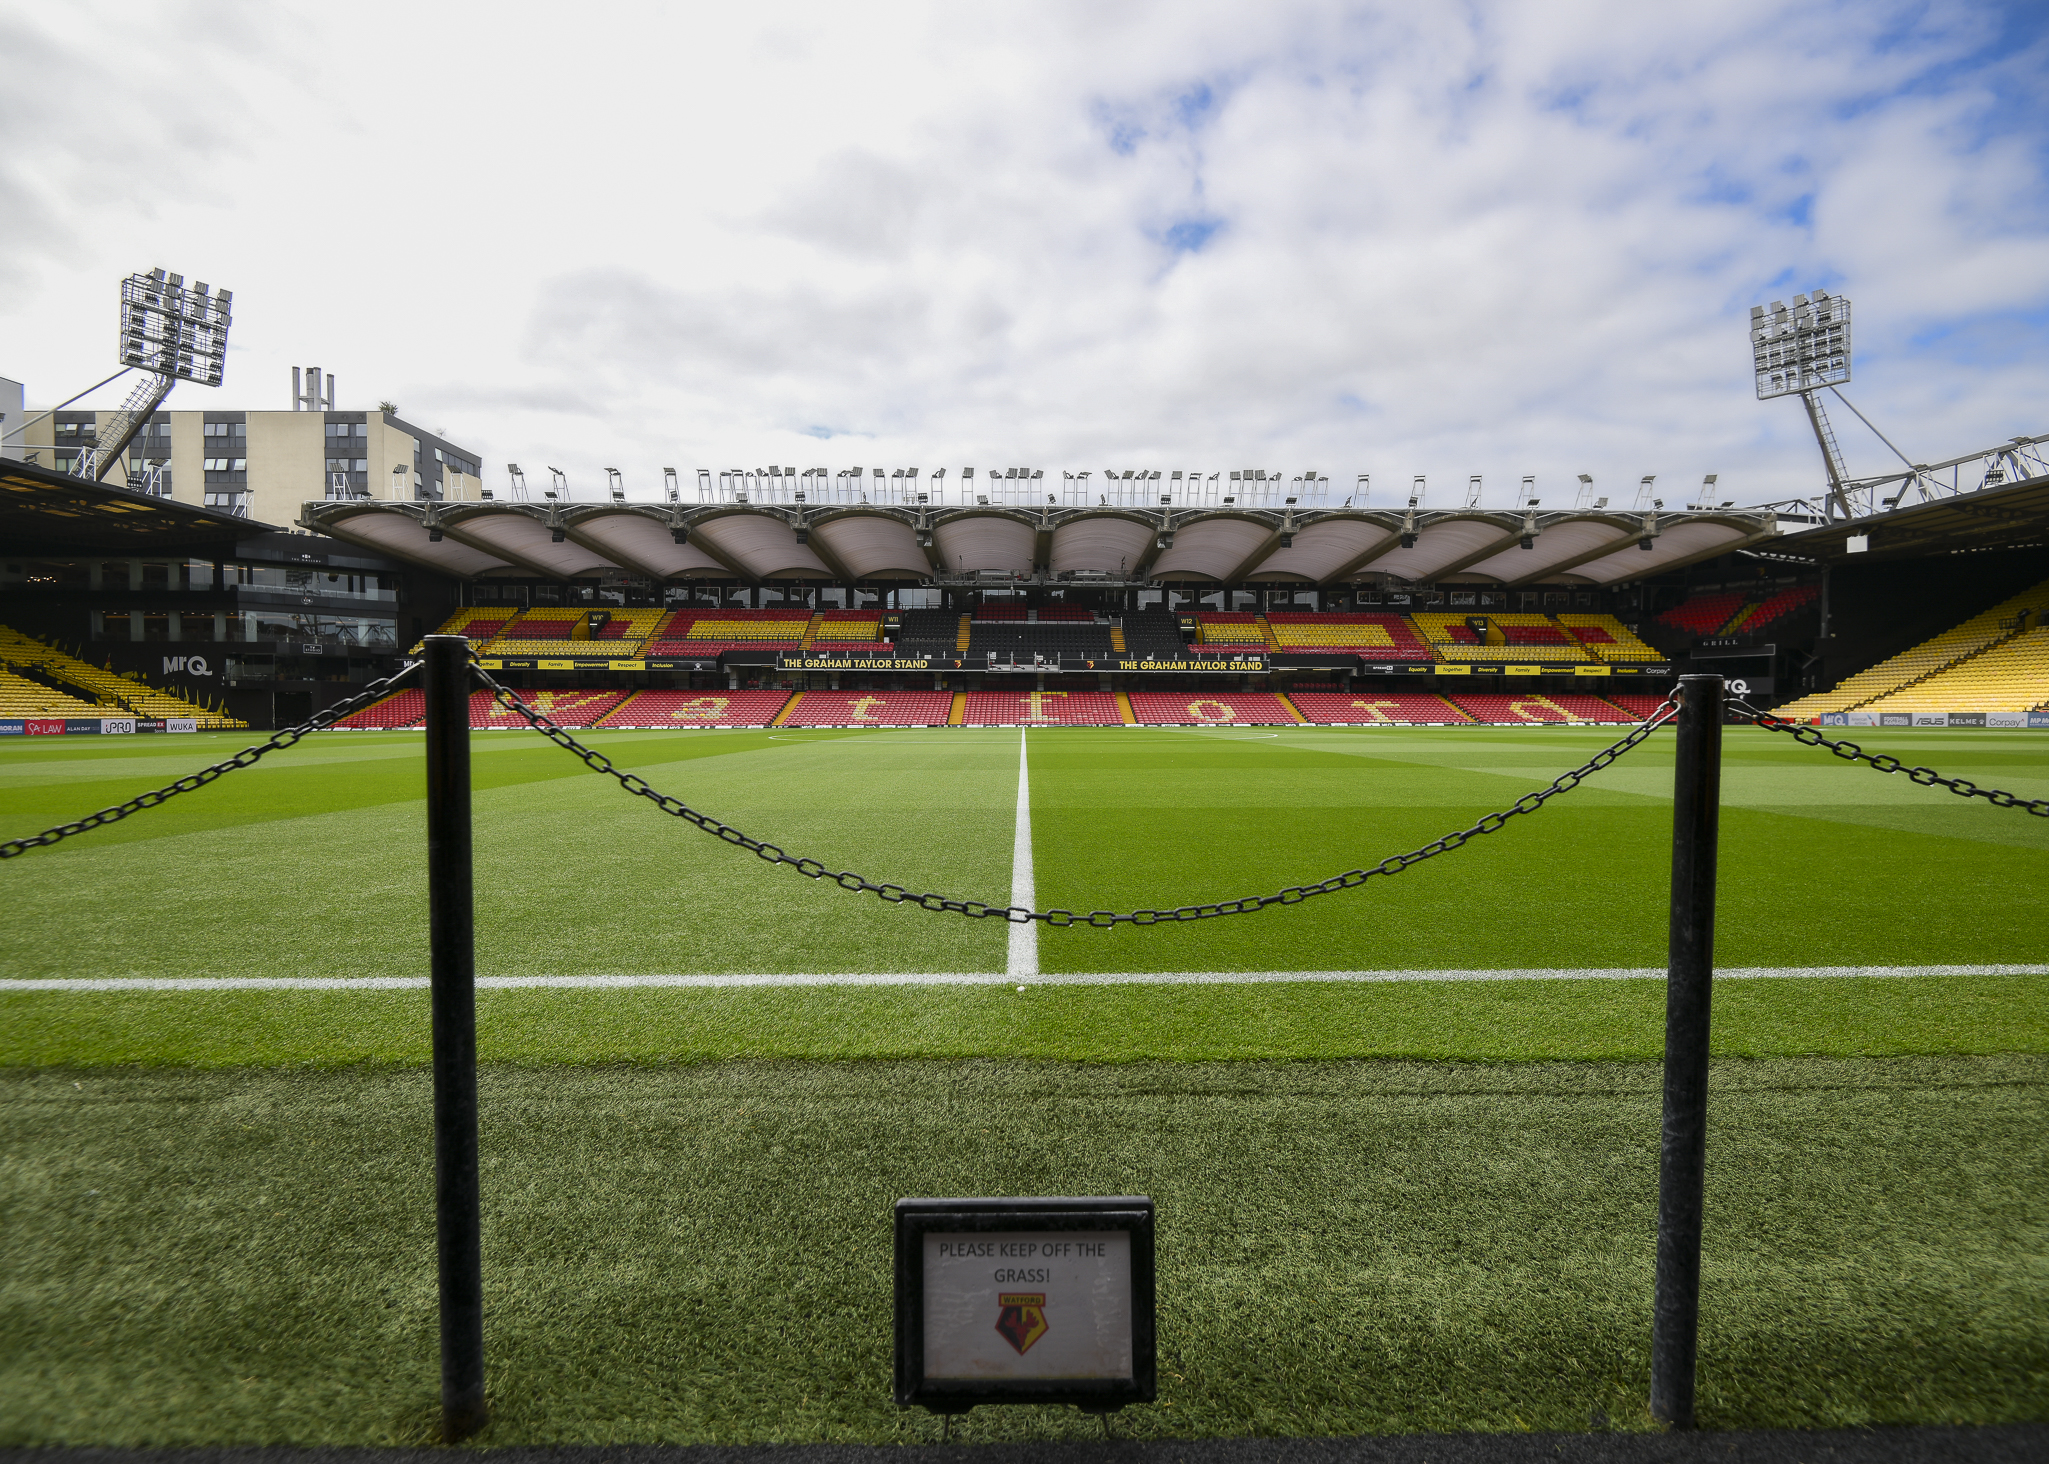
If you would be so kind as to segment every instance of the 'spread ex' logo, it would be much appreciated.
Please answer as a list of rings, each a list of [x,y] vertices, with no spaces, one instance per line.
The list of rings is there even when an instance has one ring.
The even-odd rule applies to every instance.
[[[1045,1293],[999,1293],[998,1300],[1001,1309],[995,1330],[1022,1356],[1049,1330],[1044,1314]]]

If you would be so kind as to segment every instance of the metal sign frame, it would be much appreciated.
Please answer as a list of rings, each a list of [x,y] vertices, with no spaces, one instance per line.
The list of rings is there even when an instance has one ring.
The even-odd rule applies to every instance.
[[[962,1413],[982,1404],[1072,1404],[1088,1412],[1106,1413],[1157,1398],[1157,1372],[1153,1201],[1145,1196],[938,1198],[900,1198],[895,1207],[895,1402],[942,1414]],[[967,1379],[926,1377],[924,1237],[931,1232],[1009,1232],[1125,1231],[1129,1236],[1132,1373],[1124,1378]]]

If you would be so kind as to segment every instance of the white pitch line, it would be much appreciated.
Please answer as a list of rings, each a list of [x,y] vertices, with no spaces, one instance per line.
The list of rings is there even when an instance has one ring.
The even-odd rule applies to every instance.
[[[1027,733],[1020,727],[1020,756],[1016,805],[1010,906],[1036,909],[1031,829]],[[1038,978],[1038,922],[1011,923],[1008,928],[1007,973],[1008,978]]]
[[[1303,982],[1338,983],[1417,983],[1552,980],[1660,980],[1667,974],[1662,968],[1531,968],[1482,970],[1295,971],[1053,974],[1034,977],[1035,985],[1216,984]],[[764,974],[481,976],[475,986],[485,990],[558,989],[705,988],[786,986],[937,985],[998,985],[1013,980],[1011,973],[826,973]],[[189,978],[94,978],[0,979],[0,991],[67,991],[76,992],[308,990],[355,991],[416,990],[427,988],[427,977],[197,977]],[[1714,973],[1720,980],[2049,975],[2049,964],[1723,968]]]

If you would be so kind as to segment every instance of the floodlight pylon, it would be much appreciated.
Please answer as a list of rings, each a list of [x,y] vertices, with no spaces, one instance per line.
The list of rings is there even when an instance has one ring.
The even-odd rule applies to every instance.
[[[222,382],[233,291],[212,292],[204,281],[187,286],[182,276],[157,269],[128,276],[121,288],[119,357],[125,367],[146,373],[97,435],[94,447],[81,451],[74,468],[75,475],[103,481],[179,379],[216,387]]]

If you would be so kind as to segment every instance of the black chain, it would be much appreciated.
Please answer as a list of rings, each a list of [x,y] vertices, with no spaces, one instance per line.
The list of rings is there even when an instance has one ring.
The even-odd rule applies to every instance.
[[[199,789],[227,773],[251,766],[270,752],[289,747],[311,732],[321,730],[392,692],[417,671],[417,662],[370,686],[360,694],[328,708],[303,723],[274,733],[266,742],[248,747],[229,759],[177,780],[172,784],[34,836],[0,843],[0,860],[14,858],[34,848],[51,846],[66,838],[119,821],[136,812],[156,807],[176,796]]]
[[[620,770],[603,754],[581,744],[567,730],[522,701],[480,667],[473,672],[499,704],[596,771],[613,777],[627,792],[655,803],[659,808],[773,864],[787,864],[811,879],[828,879],[849,891],[873,893],[885,901],[980,919],[994,917],[1019,925],[1038,920],[1055,927],[1085,925],[1108,929],[1123,922],[1141,926],[1249,913],[1355,887],[1375,876],[1390,876],[1503,827],[1511,817],[1536,811],[1550,799],[1579,785],[1584,778],[1605,768],[1639,744],[1678,712],[1677,692],[1621,739],[1539,791],[1524,795],[1509,808],[1405,854],[1390,857],[1371,869],[1355,869],[1314,884],[1289,887],[1273,894],[1211,904],[1124,913],[1096,911],[1084,915],[1061,909],[1042,911],[947,899],[934,893],[915,894],[902,886],[874,882],[852,872],[833,872],[817,860],[792,856],[778,847],[753,838],[658,791],[635,774]]]
[[[1761,711],[1741,699],[1731,698],[1726,705],[1739,713],[1749,715],[1758,727],[1787,734],[1805,745],[1825,748],[1841,759],[1865,762],[1878,771],[1890,774],[1905,773],[1916,785],[1942,787],[1959,796],[1985,799],[1998,808],[2019,808],[2036,816],[2049,817],[2049,800],[2031,800],[1999,790],[1984,788],[1962,778],[1947,778],[1927,767],[1908,767],[1898,758],[1888,755],[1871,755],[1857,744],[1829,739],[1814,728]]]

